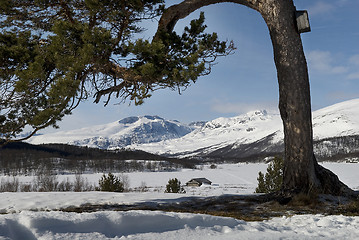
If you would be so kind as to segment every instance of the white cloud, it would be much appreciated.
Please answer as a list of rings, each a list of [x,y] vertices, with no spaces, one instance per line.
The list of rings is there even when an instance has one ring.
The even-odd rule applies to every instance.
[[[359,79],[359,73],[358,69],[359,65],[359,54],[356,54],[349,58],[349,61],[348,61],[352,70],[350,73],[349,75],[348,73],[347,79],[353,80],[354,79]]]
[[[325,97],[330,100],[334,100],[338,102],[345,101],[351,99],[359,98],[359,94],[357,93],[350,93],[346,91],[334,91],[336,92],[331,92]]]
[[[316,50],[308,53],[307,56],[309,64],[309,66],[316,70],[321,70],[319,71],[327,70],[329,67],[330,69],[330,62],[329,58],[330,56],[330,52],[327,52]]]
[[[324,51],[316,50],[310,52],[307,54],[308,62],[308,66],[310,70],[318,72],[324,74],[344,74],[345,78],[349,80],[359,79],[359,74],[358,70],[359,62],[359,54],[354,55],[341,60],[340,65],[338,64],[338,60],[334,58],[330,51]]]
[[[348,79],[359,79],[359,72],[354,72],[356,73],[352,73],[348,75]]]
[[[359,54],[352,56],[349,60],[349,61],[351,64],[359,66]]]
[[[340,66],[336,66],[332,68],[331,71],[333,73],[337,74],[344,73],[348,72],[348,67]]]
[[[241,114],[246,113],[251,111],[260,110],[274,111],[277,112],[277,107],[278,103],[273,102],[259,103],[243,103],[233,102],[235,103],[224,102],[217,100],[211,105],[211,109],[216,112],[224,114]]]
[[[308,11],[311,16],[315,15],[324,14],[328,13],[334,10],[336,5],[325,2],[322,2],[320,1],[308,8]]]
[[[312,51],[307,54],[309,68],[312,70],[329,74],[336,74],[345,73],[349,71],[348,67],[344,66],[337,65],[334,63],[334,59],[329,51],[325,51],[315,50],[316,51]]]

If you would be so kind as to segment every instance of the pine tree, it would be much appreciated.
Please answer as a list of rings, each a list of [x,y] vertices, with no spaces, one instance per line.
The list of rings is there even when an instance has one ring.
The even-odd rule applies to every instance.
[[[111,173],[108,173],[107,177],[104,173],[103,175],[99,181],[99,189],[97,189],[101,191],[116,192],[123,192],[124,190],[124,185],[120,178],[115,176]]]
[[[205,33],[204,17],[203,13],[179,34],[173,32],[162,32],[155,42],[135,37],[143,30],[139,25],[144,19],[153,19],[161,15],[164,9],[163,0],[147,0],[103,1],[91,0],[55,1],[26,0],[10,1],[1,1],[0,11],[0,144],[7,141],[20,140],[15,137],[26,128],[31,127],[32,131],[25,139],[32,136],[39,130],[50,126],[57,127],[57,122],[70,113],[83,101],[94,95],[94,102],[98,103],[103,99],[106,106],[112,96],[118,97],[122,101],[129,100],[141,105],[145,99],[151,96],[151,92],[160,88],[168,88],[182,90],[195,82],[198,77],[209,73],[216,57],[229,54],[234,48],[232,43],[219,41],[217,35]]]
[[[181,182],[176,178],[169,180],[167,186],[166,184],[166,188],[165,192],[168,193],[185,193],[185,191],[183,187],[181,186]]]
[[[265,175],[261,172],[260,171],[257,179],[258,183],[258,185],[255,191],[257,193],[269,193],[278,191],[281,189],[283,182],[283,159],[279,157],[275,157],[272,162],[268,165]]]
[[[258,185],[256,189],[255,190],[256,193],[266,193],[266,187],[264,175],[261,171],[258,173],[257,182],[258,180]]]

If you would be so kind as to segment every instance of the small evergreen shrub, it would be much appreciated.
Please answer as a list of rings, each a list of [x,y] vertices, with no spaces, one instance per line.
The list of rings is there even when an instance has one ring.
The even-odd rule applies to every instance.
[[[272,162],[268,165],[265,175],[261,172],[260,171],[257,179],[258,183],[258,185],[255,191],[257,193],[269,193],[278,191],[281,189],[283,181],[283,159],[279,157],[275,157]]]
[[[169,179],[168,184],[167,183],[165,193],[185,193],[185,191],[183,187],[181,186],[181,182],[176,178],[172,179]]]
[[[124,185],[120,178],[115,176],[111,173],[109,173],[107,177],[104,173],[103,175],[99,181],[99,186],[98,190],[100,191],[117,192],[123,192],[124,190]]]

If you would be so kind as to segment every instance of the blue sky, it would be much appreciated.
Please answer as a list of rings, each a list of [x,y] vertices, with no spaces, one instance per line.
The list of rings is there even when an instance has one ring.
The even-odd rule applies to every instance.
[[[255,11],[238,4],[223,3],[202,8],[205,13],[208,32],[217,32],[222,40],[233,40],[237,49],[234,54],[220,59],[210,75],[202,77],[179,96],[178,91],[162,90],[154,92],[152,97],[146,100],[142,107],[127,103],[117,104],[115,99],[106,107],[100,104],[93,104],[91,100],[83,104],[70,116],[65,117],[60,124],[60,130],[68,130],[92,125],[112,122],[129,116],[152,115],[158,115],[167,119],[175,119],[185,123],[202,120],[212,120],[218,117],[230,117],[258,109],[277,110],[278,100],[278,86],[273,58],[272,46],[267,28],[261,16]],[[312,32],[301,34],[308,65],[311,88],[312,108],[314,110],[347,100],[359,97],[359,0],[293,0],[298,10],[304,9],[308,10]],[[198,18],[199,10],[177,24],[176,31],[182,32],[183,27],[193,18]],[[151,35],[156,28],[156,21],[146,24],[148,31],[142,36],[151,39]],[[48,128],[47,132],[54,131]],[[177,0],[168,2],[181,2]]]

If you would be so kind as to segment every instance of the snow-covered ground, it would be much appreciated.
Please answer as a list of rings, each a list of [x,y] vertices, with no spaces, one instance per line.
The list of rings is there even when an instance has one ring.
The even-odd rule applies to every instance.
[[[0,232],[3,239],[76,239],[96,240],[103,239],[149,239],[153,240],[188,239],[200,240],[225,239],[231,240],[237,239],[356,239],[359,235],[359,217],[309,215],[275,218],[268,221],[256,222],[247,222],[235,219],[198,214],[178,213],[169,213],[157,211],[136,211],[120,212],[106,211],[91,213],[67,213],[51,211],[47,212],[37,212],[25,211],[18,214],[4,215],[0,217]]]
[[[72,206],[80,206],[84,204],[130,204],[146,202],[166,203],[184,201],[190,198],[227,194],[252,194],[256,185],[258,171],[265,171],[266,164],[223,164],[212,170],[207,165],[201,170],[185,170],[174,172],[161,172],[127,173],[131,189],[145,184],[150,188],[148,192],[111,193],[103,192],[90,192],[78,193],[72,192],[32,193],[0,193],[0,239],[126,239],[279,239],[355,239],[359,234],[359,217],[308,215],[298,215],[271,219],[267,221],[253,222],[247,222],[235,219],[198,214],[180,213],[172,213],[157,211],[129,211],[125,212],[107,211],[88,213],[68,213],[55,210]],[[186,194],[174,194],[162,193],[169,178],[178,178],[183,183],[194,177],[205,177],[213,182],[212,186],[205,186],[198,188],[187,188]],[[338,174],[340,179],[354,189],[359,189],[359,179],[357,175],[359,168],[359,163],[324,163],[326,167]],[[89,182],[97,182],[101,174],[83,175],[88,178]],[[18,178],[23,182],[32,180],[26,176]],[[72,176],[58,176],[59,180]]]

